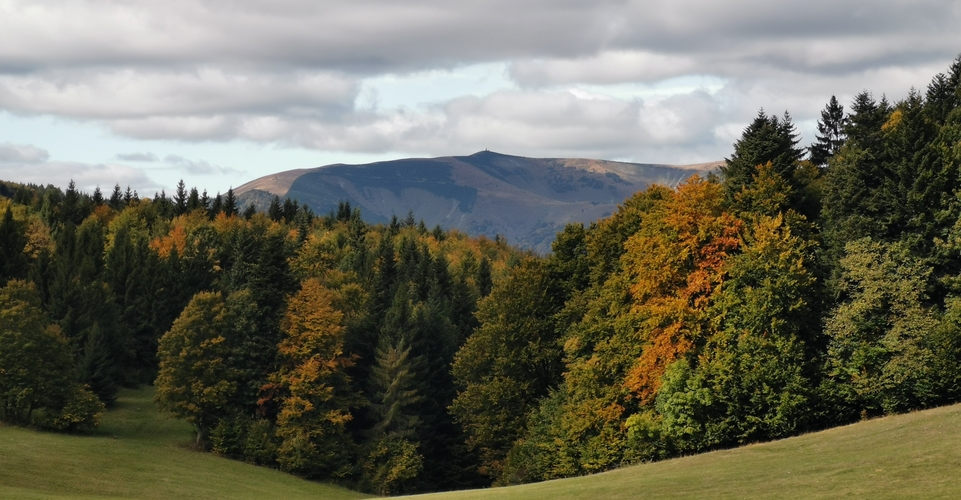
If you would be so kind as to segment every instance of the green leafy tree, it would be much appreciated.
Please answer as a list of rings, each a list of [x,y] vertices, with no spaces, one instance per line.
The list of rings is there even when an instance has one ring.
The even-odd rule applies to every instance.
[[[40,300],[34,287],[22,281],[12,281],[0,290],[0,421],[22,425],[36,424],[42,427],[65,430],[89,430],[97,426],[104,407],[89,391],[75,381],[74,365],[68,344],[57,326],[51,324],[41,310]]]
[[[458,352],[453,363],[453,375],[461,389],[449,409],[468,434],[468,445],[480,453],[483,466],[489,475],[497,477],[508,450],[524,431],[527,414],[558,380],[561,356],[553,317],[562,305],[550,291],[552,287],[545,266],[535,260],[527,260],[513,269],[506,279],[496,285],[490,295],[479,303],[478,315],[481,325]]]
[[[415,479],[423,470],[423,458],[416,446],[404,438],[396,437],[388,437],[374,441],[362,465],[366,479],[373,490],[379,495],[393,495],[403,491],[404,485]]]
[[[936,353],[932,349],[928,337],[938,330],[939,316],[926,303],[927,280],[931,273],[930,267],[911,255],[903,243],[883,243],[863,239],[847,244],[845,257],[841,260],[842,274],[839,289],[844,298],[827,320],[825,330],[830,340],[828,351],[828,377],[824,385],[824,397],[831,398],[840,419],[851,419],[859,414],[872,415],[904,411],[929,405],[937,397],[933,392],[938,374],[934,370]]]
[[[163,410],[168,411],[192,424],[196,431],[196,444],[203,447],[208,434],[220,420],[228,416],[227,404],[237,391],[238,370],[230,366],[229,360],[238,341],[232,333],[232,318],[224,299],[219,293],[201,292],[193,297],[170,329],[159,341],[158,356],[160,360],[159,374],[155,382],[157,403]]]
[[[686,452],[776,438],[793,434],[804,428],[814,415],[814,357],[805,344],[820,334],[812,304],[816,291],[812,267],[812,245],[793,235],[781,216],[762,218],[753,226],[740,253],[732,257],[727,267],[728,276],[715,297],[709,315],[713,317],[712,333],[698,357],[679,361],[665,376],[665,386],[657,398],[657,410],[663,420],[662,433],[675,451]]]

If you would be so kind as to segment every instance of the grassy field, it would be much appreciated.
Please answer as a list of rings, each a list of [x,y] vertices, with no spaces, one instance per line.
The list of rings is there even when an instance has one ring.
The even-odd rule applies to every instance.
[[[561,498],[598,500],[621,499],[695,498],[699,499],[748,498],[893,498],[961,498],[961,404],[922,412],[878,419],[785,440],[631,467],[596,475],[507,488],[467,491],[417,497],[423,500],[437,499],[450,500],[521,498],[528,500]]]
[[[922,412],[875,420],[781,441],[626,468],[597,475],[508,488],[497,488],[420,496],[425,500],[522,498],[527,499],[582,498],[591,500],[641,498],[961,498],[961,404]],[[190,450],[191,429],[181,422],[164,418],[156,412],[149,391],[123,391],[116,409],[108,413],[98,435],[88,437],[59,435],[0,426],[0,498],[34,499],[153,498],[189,499],[194,498],[273,498],[352,499],[364,496],[335,486],[301,480],[273,470],[256,467]]]
[[[119,498],[166,499],[269,499],[357,499],[365,496],[339,487],[301,480],[287,474],[191,450],[192,429],[182,422],[166,418],[157,412],[150,390],[122,391],[116,408],[107,413],[97,434],[93,436],[68,436],[0,426],[0,499]]]

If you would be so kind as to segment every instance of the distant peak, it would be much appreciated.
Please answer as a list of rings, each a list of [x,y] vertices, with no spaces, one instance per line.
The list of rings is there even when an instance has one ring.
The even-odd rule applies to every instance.
[[[470,157],[487,156],[508,156],[506,155],[485,149],[486,150],[480,151],[479,151],[469,156],[472,156]]]

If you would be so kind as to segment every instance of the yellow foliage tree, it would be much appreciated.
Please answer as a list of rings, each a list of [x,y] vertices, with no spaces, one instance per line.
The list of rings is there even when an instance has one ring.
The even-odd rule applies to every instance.
[[[316,279],[309,279],[302,282],[300,291],[291,298],[281,324],[284,337],[279,346],[280,368],[272,377],[272,382],[281,393],[280,410],[277,420],[277,435],[282,442],[278,452],[278,461],[283,469],[309,477],[341,477],[349,472],[351,455],[354,447],[344,427],[351,419],[350,408],[358,406],[360,398],[351,391],[345,369],[353,365],[353,359],[344,353],[344,328],[342,324],[343,314],[332,306],[336,297]]]

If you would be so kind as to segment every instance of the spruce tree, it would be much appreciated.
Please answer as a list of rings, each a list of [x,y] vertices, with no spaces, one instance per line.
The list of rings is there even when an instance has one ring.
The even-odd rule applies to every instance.
[[[385,339],[376,351],[376,364],[372,367],[369,383],[371,397],[369,409],[371,420],[374,424],[370,431],[374,436],[397,437],[408,439],[416,438],[421,419],[412,410],[412,406],[423,400],[423,396],[419,394],[415,361],[411,355],[411,350],[403,339],[392,344]]]
[[[275,222],[279,222],[283,217],[283,210],[281,206],[279,196],[276,195],[272,198],[268,208],[268,217]]]
[[[188,194],[184,182],[181,178],[178,183],[173,198],[174,211],[175,215],[181,215],[187,212]]]
[[[27,260],[24,250],[27,240],[22,227],[14,220],[11,208],[8,204],[0,224],[0,283],[5,283],[10,279],[21,279],[26,277],[27,269]]]
[[[222,205],[222,210],[226,216],[230,217],[238,213],[237,201],[232,188],[229,188],[223,200]]]
[[[201,208],[207,209],[201,204],[201,200],[200,195],[196,187],[192,187],[190,190],[187,202],[187,211],[192,212]]]
[[[108,203],[111,208],[119,212],[124,206],[123,195],[119,184],[115,184],[113,191],[109,199]]]
[[[727,200],[732,203],[736,195],[746,185],[751,183],[758,166],[771,162],[776,173],[787,179],[793,179],[797,163],[803,156],[803,151],[797,147],[799,140],[790,116],[786,111],[782,119],[766,115],[762,108],[754,120],[744,131],[741,138],[734,144],[734,152],[720,168],[724,178],[724,186]]]
[[[844,128],[845,124],[844,108],[838,102],[833,94],[829,102],[821,113],[821,118],[817,123],[818,132],[815,143],[809,147],[811,162],[819,166],[824,166],[830,158],[838,153],[845,140]]]

